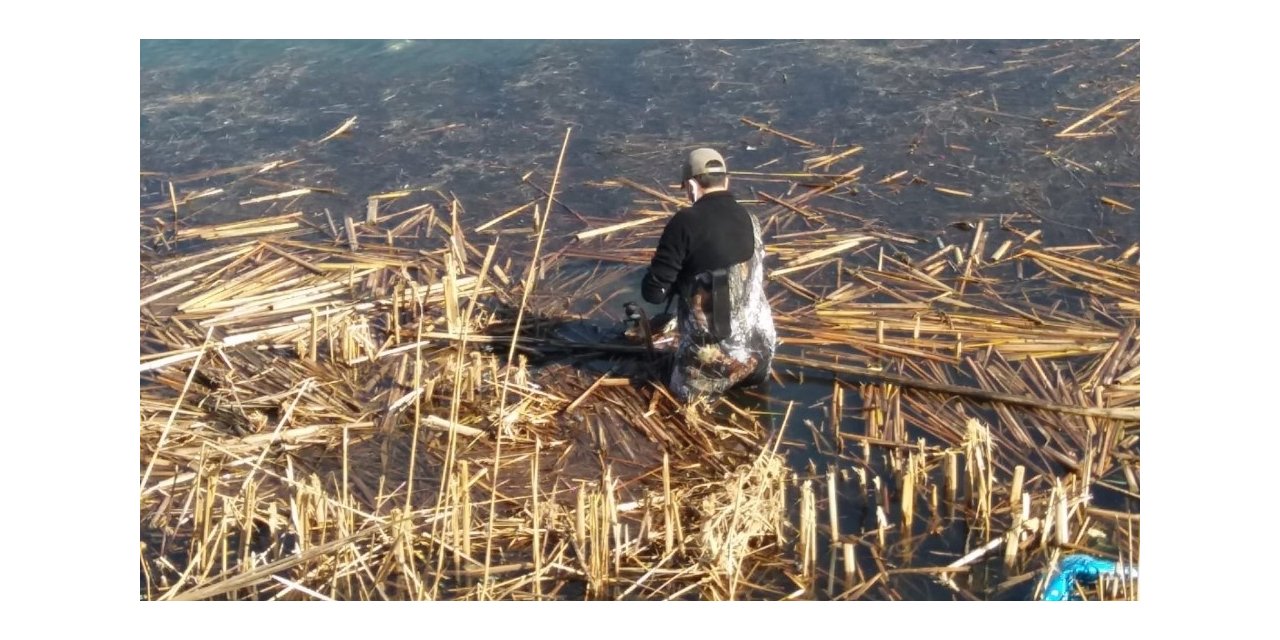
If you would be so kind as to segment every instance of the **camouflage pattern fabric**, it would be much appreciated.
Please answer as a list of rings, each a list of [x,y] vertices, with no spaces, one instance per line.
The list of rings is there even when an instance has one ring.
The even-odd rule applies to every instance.
[[[768,301],[764,289],[764,251],[758,220],[752,215],[755,250],[751,260],[728,267],[731,308],[731,335],[726,339],[717,341],[711,329],[711,279],[708,273],[698,274],[688,300],[679,295],[678,314],[680,342],[675,355],[669,388],[685,402],[718,395],[743,382],[759,382],[767,376],[776,346],[776,334]]]

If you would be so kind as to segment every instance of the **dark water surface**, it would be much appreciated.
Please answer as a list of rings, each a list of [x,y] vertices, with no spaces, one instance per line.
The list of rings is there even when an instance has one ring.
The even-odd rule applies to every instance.
[[[732,171],[798,171],[804,159],[861,145],[864,151],[828,169],[835,174],[866,165],[856,188],[836,193],[856,215],[928,241],[954,233],[953,224],[1021,213],[1041,219],[1045,246],[1084,244],[1126,247],[1139,241],[1139,119],[1136,111],[1108,125],[1108,135],[1081,139],[1055,138],[1055,134],[1139,80],[1139,49],[1128,41],[144,41],[141,46],[141,166],[143,207],[168,201],[167,180],[199,172],[306,155],[289,175],[293,183],[330,189],[304,209],[362,217],[367,196],[409,187],[431,187],[459,199],[463,228],[471,228],[540,195],[527,181],[548,189],[565,129],[573,128],[556,195],[565,207],[552,211],[544,253],[557,250],[588,221],[621,220],[637,208],[638,191],[601,187],[600,182],[623,176],[656,188],[677,183],[681,153],[700,145],[721,149]],[[807,440],[803,419],[821,422],[831,380],[773,388],[774,403],[796,402],[790,427]],[[973,193],[959,199],[927,188],[875,183],[902,170],[930,184]],[[197,225],[262,214],[213,203],[188,222]],[[842,526],[855,531],[867,516],[866,502],[857,497],[841,507]],[[791,452],[792,466],[825,469],[824,452],[809,448]],[[744,117],[821,146],[812,150],[742,123]],[[350,116],[359,116],[354,134],[311,147]],[[748,199],[755,187],[779,196],[785,183],[738,182],[733,190]],[[947,591],[925,585],[909,598],[947,598]],[[1123,212],[1101,202],[1105,196],[1134,208]],[[254,195],[279,192],[279,186],[263,185]],[[1100,506],[1121,507],[1099,495]],[[624,285],[635,287],[642,268]]]
[[[575,128],[563,168],[562,201],[585,216],[620,217],[635,193],[591,187],[589,183],[619,176],[675,184],[681,151],[702,143],[722,149],[732,169],[793,170],[814,152],[741,123],[742,116],[820,145],[865,147],[854,162],[867,165],[855,210],[907,233],[934,236],[952,222],[986,214],[1029,212],[1046,219],[1046,245],[1101,241],[1123,246],[1138,240],[1138,214],[1121,215],[1098,201],[1102,195],[1139,207],[1138,117],[1120,118],[1113,136],[1064,141],[1052,135],[1138,78],[1138,51],[1125,41],[811,41],[302,41],[144,41],[141,47],[141,169],[179,175],[283,156],[298,145],[318,140],[350,116],[359,115],[358,134],[333,141],[307,157],[331,169],[313,176],[315,183],[342,191],[357,208],[366,196],[407,186],[436,186],[456,194],[476,221],[526,201],[519,178],[534,169],[547,186],[566,127]],[[975,194],[962,200],[928,189],[902,190],[868,184],[900,170]]]

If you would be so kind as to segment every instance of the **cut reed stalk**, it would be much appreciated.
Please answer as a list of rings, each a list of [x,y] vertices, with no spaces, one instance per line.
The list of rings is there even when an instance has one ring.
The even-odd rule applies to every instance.
[[[483,580],[486,584],[490,581],[487,570],[491,562],[492,552],[492,527],[496,498],[497,477],[501,462],[501,446],[503,439],[503,424],[506,419],[506,401],[510,384],[510,365],[504,378],[499,402],[497,431],[493,466],[495,479],[494,487],[489,506],[490,517],[486,540],[485,564],[486,570]],[[546,229],[546,216],[539,226],[534,251],[516,319],[511,345],[507,355],[507,362],[510,363],[514,358],[518,337],[529,295],[536,281],[543,237]],[[550,203],[556,188],[562,162],[572,128],[567,128],[556,167],[548,200],[547,217],[550,213]],[[538,212],[535,205],[535,217]]]

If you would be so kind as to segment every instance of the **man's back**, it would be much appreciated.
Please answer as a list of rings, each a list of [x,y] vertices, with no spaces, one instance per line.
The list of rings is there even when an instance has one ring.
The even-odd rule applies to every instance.
[[[704,194],[694,205],[677,213],[667,225],[641,289],[647,301],[661,304],[670,294],[678,298],[679,345],[675,354],[669,387],[681,399],[718,394],[740,384],[759,382],[767,375],[777,340],[764,287],[764,253],[757,220],[725,190]]]
[[[728,267],[751,259],[756,243],[751,215],[727,190],[706,194],[690,207],[681,209],[668,223],[660,240],[649,270],[642,283],[642,294],[647,301],[660,305],[673,291],[686,294],[694,276],[699,273]]]
[[[668,385],[683,400],[716,395],[738,385],[762,381],[768,373],[777,341],[769,305],[764,289],[764,253],[758,221],[738,203],[728,191],[729,179],[725,160],[715,149],[699,148],[690,152],[681,170],[682,185],[693,206],[681,210],[668,222],[647,272],[642,281],[642,295],[649,303],[660,304],[674,296],[678,301],[679,340]]]

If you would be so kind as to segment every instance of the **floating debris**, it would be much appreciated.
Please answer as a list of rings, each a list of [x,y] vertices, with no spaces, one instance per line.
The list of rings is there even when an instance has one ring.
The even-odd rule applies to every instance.
[[[559,157],[543,148],[538,162],[556,161],[547,192],[528,180],[513,180],[511,203],[462,215],[474,201],[417,181],[351,194],[338,209],[335,190],[313,187],[317,173],[340,173],[315,142],[232,167],[163,178],[165,200],[140,205],[140,596],[147,600],[966,599],[1031,598],[1035,581],[1083,552],[1109,566],[1136,567],[1140,554],[1140,247],[1052,239],[1045,216],[1026,212],[964,210],[923,238],[865,214],[862,198],[920,198],[912,206],[956,206],[976,188],[917,164],[873,162],[862,145],[818,147],[819,129],[790,134],[742,117],[748,135],[770,134],[806,149],[773,162],[776,173],[742,171],[766,235],[771,300],[780,341],[771,399],[754,390],[684,407],[660,384],[661,353],[620,338],[627,280],[648,261],[667,216],[684,203],[676,190],[632,172],[591,186],[632,201],[623,214],[573,213],[561,199]],[[1055,136],[1088,145],[1139,93],[1134,84],[1082,104],[1099,104]],[[1138,599],[1133,580],[1073,593],[1087,599]],[[1056,52],[1027,49],[1014,59],[1068,75]],[[804,384],[828,395],[802,403],[783,399]],[[354,116],[318,142],[330,141],[355,126]],[[856,155],[859,167],[830,169]],[[1128,205],[1092,194],[1118,210]]]

